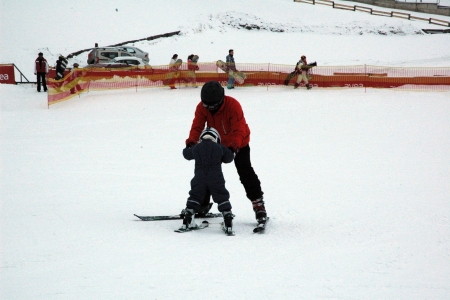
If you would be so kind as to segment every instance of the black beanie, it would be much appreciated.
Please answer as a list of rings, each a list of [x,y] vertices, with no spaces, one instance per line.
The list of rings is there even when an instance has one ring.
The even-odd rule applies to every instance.
[[[224,95],[224,89],[220,84],[219,82],[215,81],[209,81],[203,85],[201,92],[201,99],[204,104],[211,106],[218,104],[223,101]]]

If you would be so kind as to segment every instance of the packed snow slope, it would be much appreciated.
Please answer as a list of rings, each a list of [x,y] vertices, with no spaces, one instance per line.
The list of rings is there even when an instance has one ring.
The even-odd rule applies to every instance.
[[[91,92],[47,108],[47,97],[31,85],[0,85],[0,269],[0,299],[204,299],[450,299],[450,169],[450,93],[367,89],[341,89],[241,88],[225,92],[241,101],[251,132],[252,163],[262,183],[271,223],[264,235],[253,235],[254,216],[233,164],[222,166],[234,211],[236,236],[227,238],[216,223],[204,230],[182,234],[174,233],[181,221],[140,222],[132,214],[157,215],[178,214],[185,205],[195,165],[181,157],[201,89],[182,87],[174,91],[164,88]],[[429,24],[284,1],[197,1],[147,1],[69,2],[49,0],[44,5],[29,1],[1,2],[1,61],[16,62],[32,78],[32,62],[41,50],[51,62],[58,55],[93,46],[94,41],[104,45],[181,29],[183,35],[137,45],[150,53],[152,64],[166,64],[174,52],[183,57],[196,52],[204,62],[224,59],[229,48],[234,48],[237,62],[296,63],[301,53],[323,65],[360,64],[448,67],[449,41],[445,35],[424,35],[418,32]],[[238,19],[261,29],[242,29]],[[362,34],[349,29],[359,23]],[[59,25],[58,16],[65,16]]]

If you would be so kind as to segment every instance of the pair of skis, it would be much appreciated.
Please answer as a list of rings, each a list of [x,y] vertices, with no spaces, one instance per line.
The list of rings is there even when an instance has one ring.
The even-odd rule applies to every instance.
[[[151,221],[174,220],[180,220],[184,218],[182,214],[177,215],[157,216],[144,216],[133,214],[138,218],[143,221]],[[207,228],[211,224],[205,219],[201,224],[191,228],[181,228],[174,231],[180,233]],[[253,231],[255,233],[264,233],[268,221],[270,220],[268,216],[264,221],[258,222]],[[207,213],[205,214],[197,214],[195,218],[205,218],[203,219],[222,217],[222,213]],[[230,231],[225,229],[223,229],[226,235],[233,236],[235,231]],[[223,222],[222,225],[223,227]]]

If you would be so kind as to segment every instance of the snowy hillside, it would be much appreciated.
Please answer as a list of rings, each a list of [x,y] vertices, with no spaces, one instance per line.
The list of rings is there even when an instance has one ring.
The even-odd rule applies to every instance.
[[[0,299],[9,299],[246,299],[448,299],[450,295],[450,184],[450,96],[448,92],[412,92],[389,89],[344,89],[240,88],[225,92],[241,102],[251,133],[252,164],[261,180],[271,224],[264,235],[253,235],[254,215],[233,164],[222,166],[234,211],[236,236],[226,237],[215,223],[205,230],[183,234],[173,233],[180,221],[140,222],[132,214],[160,215],[177,214],[184,208],[195,166],[181,155],[201,89],[183,87],[174,91],[167,88],[90,92],[47,108],[46,96],[31,85],[0,85],[0,246]],[[150,53],[151,64],[166,64],[174,52],[183,57],[196,52],[204,62],[224,59],[229,48],[235,48],[236,62],[266,62],[294,64],[302,53],[323,65],[362,64],[449,67],[449,38],[445,35],[423,35],[419,31],[432,25],[285,1],[266,0],[232,1],[141,1],[84,1],[70,2],[51,0],[44,2],[14,1],[1,2],[1,62],[14,62],[32,79],[32,63],[39,50],[52,62],[59,53],[69,53],[92,46],[95,42],[105,45],[181,29],[181,36],[135,44]],[[55,27],[56,17],[63,15],[65,23]],[[86,62],[83,54],[70,62]],[[260,26],[251,31],[239,25]]]
[[[446,35],[423,35],[421,29],[440,29],[444,27],[423,22],[376,16],[361,12],[344,11],[321,5],[309,5],[286,0],[244,1],[210,1],[210,6],[199,0],[184,1],[174,0],[168,2],[160,0],[149,3],[143,0],[134,0],[124,5],[122,1],[113,0],[109,2],[80,0],[75,4],[51,0],[47,1],[44,9],[38,1],[4,1],[1,5],[1,28],[7,28],[0,36],[2,46],[0,50],[0,63],[15,63],[28,78],[33,78],[32,61],[40,50],[53,66],[59,54],[65,55],[80,50],[93,47],[95,43],[104,46],[180,30],[181,36],[135,43],[135,45],[150,53],[150,65],[166,65],[175,52],[184,60],[191,53],[197,53],[203,63],[225,58],[228,49],[234,48],[237,62],[256,63],[294,64],[303,53],[321,65],[346,65],[365,64],[394,66],[450,66],[449,40]],[[83,66],[87,59],[87,52],[70,60],[70,65],[76,62]],[[55,27],[55,18],[59,15],[64,15],[64,22]],[[40,18],[35,12],[45,10],[46,18]],[[439,19],[450,21],[449,17],[439,15]],[[431,17],[425,14],[413,13],[417,16]],[[353,2],[342,2],[349,5]]]

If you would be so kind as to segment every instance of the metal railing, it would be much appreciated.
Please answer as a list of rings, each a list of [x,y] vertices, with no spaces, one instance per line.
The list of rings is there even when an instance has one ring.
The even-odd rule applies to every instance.
[[[434,18],[426,18],[413,16],[407,13],[392,11],[382,11],[380,10],[358,5],[348,5],[337,3],[333,1],[325,0],[294,0],[294,2],[304,3],[316,5],[317,4],[329,6],[333,8],[354,11],[359,11],[369,13],[372,15],[384,16],[401,18],[410,20],[414,20],[425,21],[431,24],[448,27],[450,27],[450,22]]]

